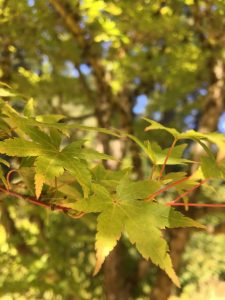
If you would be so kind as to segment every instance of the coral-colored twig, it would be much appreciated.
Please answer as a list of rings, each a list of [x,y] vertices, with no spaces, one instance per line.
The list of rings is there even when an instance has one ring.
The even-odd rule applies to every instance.
[[[77,214],[72,213],[72,211],[70,208],[57,204],[49,204],[36,199],[37,198],[25,196],[15,192],[11,191],[8,190],[1,186],[0,187],[0,191],[11,196],[15,197],[19,199],[22,199],[33,204],[52,210],[59,211],[66,213],[73,218],[77,218],[75,219],[81,218],[84,214],[85,213],[81,212]]]
[[[177,139],[175,138],[171,146],[168,151],[167,155],[165,159],[160,172],[159,179],[163,176],[163,173],[165,169],[167,162],[170,156],[175,145],[177,141]]]
[[[219,208],[225,208],[225,204],[216,204],[208,203],[210,204],[204,203],[180,203],[168,202],[164,204],[167,206],[183,206],[198,207],[204,207]]]
[[[203,180],[198,184],[196,185],[192,188],[183,193],[173,200],[172,203],[174,203],[181,199],[182,198],[186,196],[202,185],[208,181],[210,179],[208,178],[204,180]]]
[[[145,202],[151,201],[153,199],[158,195],[159,195],[171,188],[179,184],[188,180],[189,178],[190,180],[190,177],[186,177],[181,179],[180,179],[168,185],[152,194],[148,196],[145,200]]]

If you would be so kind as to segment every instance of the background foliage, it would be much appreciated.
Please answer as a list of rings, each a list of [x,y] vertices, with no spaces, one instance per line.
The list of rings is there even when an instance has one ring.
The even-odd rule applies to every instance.
[[[31,98],[35,99],[35,108],[39,119],[51,120],[50,114],[65,115],[66,119],[61,122],[82,124],[107,128],[113,127],[136,136],[141,140],[154,138],[163,148],[170,147],[173,138],[164,131],[144,132],[145,122],[140,116],[145,116],[182,131],[193,128],[201,132],[224,131],[225,78],[224,45],[225,2],[221,0],[214,1],[184,0],[170,1],[126,0],[120,1],[86,0],[82,1],[56,0],[43,1],[27,0],[0,0],[0,81],[10,85],[19,94],[10,100],[12,104],[18,111],[22,111],[27,102],[28,115],[32,104]],[[177,291],[166,276],[140,257],[134,247],[130,247],[125,237],[106,262],[102,273],[93,278],[95,221],[91,215],[77,221],[58,213],[51,212],[8,197],[8,201],[2,202],[0,237],[1,254],[0,299],[148,299],[189,299],[207,299],[223,299],[224,291],[224,210],[198,209],[188,211],[188,215],[200,219],[207,227],[206,233],[175,230],[167,235],[174,264],[180,275],[182,287]],[[88,139],[89,147],[114,156],[120,161],[106,161],[103,165],[114,170],[120,167],[133,167],[133,178],[140,178],[149,173],[149,162],[134,143],[99,133],[73,130],[70,138],[65,138],[65,143],[82,138]],[[203,189],[192,196],[193,202],[224,203],[224,184],[218,181],[214,183],[215,190]],[[203,152],[192,142],[187,141],[189,147],[185,152],[185,158],[199,160]],[[219,160],[224,158],[224,148],[214,149]],[[18,174],[11,174],[12,185],[17,185],[19,180]],[[169,166],[168,171],[183,171],[181,166]],[[174,194],[167,192],[167,199],[174,199]],[[18,160],[12,160],[13,168],[18,167]],[[23,192],[25,187],[20,185]],[[194,171],[185,169],[190,173]]]

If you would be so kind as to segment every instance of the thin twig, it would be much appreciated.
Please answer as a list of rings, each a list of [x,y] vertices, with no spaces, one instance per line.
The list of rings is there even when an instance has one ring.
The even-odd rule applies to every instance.
[[[168,202],[164,204],[167,206],[185,206],[200,207],[204,207],[219,208],[225,208],[225,204],[216,204],[208,203],[210,204],[204,203],[180,203]]]
[[[189,178],[190,180],[191,175],[190,177],[186,177],[176,181],[168,185],[152,194],[148,196],[145,200],[145,202],[151,201],[153,199],[158,195],[159,195],[164,192],[173,187],[183,182],[188,180]]]
[[[86,214],[83,212],[81,212],[77,214],[72,214],[68,213],[68,214],[71,218],[78,219],[84,216]]]
[[[172,203],[174,203],[181,199],[182,198],[186,196],[202,185],[208,181],[210,179],[208,178],[204,180],[203,180],[198,184],[196,185],[192,188],[183,193],[173,200]]]
[[[18,170],[14,169],[11,170],[7,173],[6,178],[8,190],[11,188],[10,179],[11,174],[14,173],[18,173]]]
[[[166,156],[160,172],[159,179],[160,180],[163,175],[163,173],[165,169],[167,162],[170,156],[175,145],[177,141],[177,139],[175,138],[171,146],[168,151],[167,156]]]
[[[61,211],[67,214],[73,218],[79,218],[83,216],[84,214],[83,212],[79,212],[77,215],[72,213],[72,209],[58,204],[49,204],[42,201],[35,199],[37,198],[25,196],[20,194],[13,191],[8,190],[1,186],[0,187],[0,191],[11,196],[21,199],[36,205],[39,206],[52,210]]]

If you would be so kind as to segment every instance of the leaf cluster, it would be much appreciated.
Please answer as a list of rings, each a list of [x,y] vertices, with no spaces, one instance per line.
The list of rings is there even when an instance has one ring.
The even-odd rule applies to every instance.
[[[65,212],[70,216],[89,214],[97,214],[96,252],[96,263],[95,274],[99,271],[105,259],[116,245],[122,234],[133,244],[145,259],[149,259],[155,264],[165,271],[174,283],[179,287],[179,280],[174,271],[167,243],[161,231],[167,228],[188,227],[204,228],[204,226],[175,210],[171,204],[161,203],[156,198],[170,188],[175,188],[180,197],[184,199],[186,207],[189,201],[186,196],[189,190],[193,190],[201,184],[201,180],[218,179],[224,179],[225,173],[225,167],[224,162],[217,162],[214,154],[210,149],[210,143],[214,143],[219,147],[224,144],[224,138],[217,134],[202,134],[192,130],[182,133],[173,128],[169,128],[149,119],[145,119],[150,125],[144,130],[162,130],[173,136],[174,142],[170,148],[164,150],[155,142],[147,140],[143,142],[133,135],[125,135],[138,144],[147,156],[152,166],[152,173],[143,180],[133,180],[131,169],[123,169],[116,171],[105,169],[99,161],[115,159],[112,156],[98,152],[93,149],[85,147],[85,140],[79,138],[70,142],[69,137],[71,129],[82,130],[93,130],[118,137],[124,137],[125,133],[114,130],[87,127],[59,122],[63,117],[58,115],[42,116],[35,116],[33,100],[29,100],[22,114],[18,112],[6,102],[1,101],[1,130],[4,134],[0,146],[0,153],[7,155],[10,159],[0,159],[0,163],[9,167],[9,161],[14,158],[18,158],[18,166],[16,170],[27,187],[26,197],[33,197],[30,202],[41,205],[64,208]],[[202,159],[195,173],[189,178],[185,172],[166,173],[166,165],[187,165],[193,163],[193,161],[183,157],[183,152],[188,146],[187,141],[189,139],[199,143],[205,151],[206,155]],[[9,177],[5,178],[2,168],[0,177],[5,187],[0,189],[5,192],[10,188]],[[1,96],[13,96],[5,90]],[[20,198],[24,196],[20,194]]]

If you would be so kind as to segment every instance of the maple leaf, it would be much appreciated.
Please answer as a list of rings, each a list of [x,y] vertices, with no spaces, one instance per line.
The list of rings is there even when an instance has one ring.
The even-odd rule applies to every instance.
[[[145,131],[157,130],[162,130],[167,132],[173,136],[176,140],[190,139],[195,141],[197,142],[208,152],[208,150],[206,150],[207,146],[203,143],[203,141],[207,141],[216,145],[222,151],[224,151],[225,143],[225,139],[224,134],[216,132],[203,133],[193,130],[189,130],[185,132],[178,132],[176,129],[167,127],[155,121],[151,120],[147,118],[142,118],[149,123],[151,124],[147,128],[146,126]],[[143,144],[134,137],[135,138],[130,137],[139,144],[142,148],[145,151]],[[211,153],[209,156],[213,154],[210,150],[209,152]]]
[[[59,161],[57,155],[52,157],[50,156],[49,158],[46,154],[46,156],[41,156],[37,157],[34,164],[35,166],[35,185],[36,197],[39,198],[44,182],[45,184],[48,180],[52,180],[60,176],[64,173],[64,169],[62,165],[60,159]]]
[[[98,273],[105,259],[111,251],[116,245],[119,239],[123,230],[124,224],[123,217],[124,219],[124,213],[120,208],[115,205],[113,208],[109,208],[105,210],[98,216],[97,223],[96,246],[95,244],[96,252],[96,264],[94,272],[94,275]]]
[[[201,169],[205,178],[212,178],[219,179],[223,179],[225,178],[224,176],[223,161],[219,162],[221,163],[219,165],[218,163],[214,157],[209,157],[203,156],[205,157],[201,157]]]
[[[61,144],[61,138],[56,128],[51,128],[49,135],[35,126],[28,126],[26,123],[21,125],[21,119],[14,116],[14,121],[19,123],[24,133],[28,136],[30,140],[27,140],[21,137],[17,138],[11,138],[0,142],[0,152],[11,156],[24,157],[36,157],[34,162],[35,172],[35,189],[36,197],[39,198],[42,190],[43,184],[49,182],[49,181],[62,175],[65,169],[73,175],[81,186],[83,190],[85,199],[87,197],[90,190],[91,176],[86,160],[91,159],[113,159],[111,156],[103,154],[91,149],[85,149],[83,146],[84,140],[75,141],[66,146],[62,149],[60,148]]]
[[[155,142],[145,141],[143,144],[137,137],[131,136],[133,135],[128,135],[133,141],[139,145],[154,165],[163,165],[168,153],[169,149],[170,148],[167,148],[162,150],[160,146]],[[167,161],[167,165],[184,164],[189,163],[193,163],[193,161],[183,158],[182,159],[182,155],[184,151],[187,146],[187,144],[183,144],[176,146],[173,148]]]
[[[79,200],[74,204],[73,208],[80,211],[87,212],[100,212],[97,221],[96,248],[96,261],[95,274],[98,272],[106,257],[115,246],[122,233],[126,233],[128,238],[137,248],[144,258],[151,259],[153,263],[157,265],[166,272],[176,285],[180,284],[173,268],[169,253],[169,249],[160,229],[180,227],[194,227],[203,228],[204,226],[174,210],[173,208],[154,202],[148,203],[140,200],[142,200],[159,189],[159,183],[152,180],[146,180],[134,182],[129,179],[128,175],[124,175],[118,183],[114,191],[103,186],[96,184],[92,185],[93,194],[89,199],[83,200]]]

